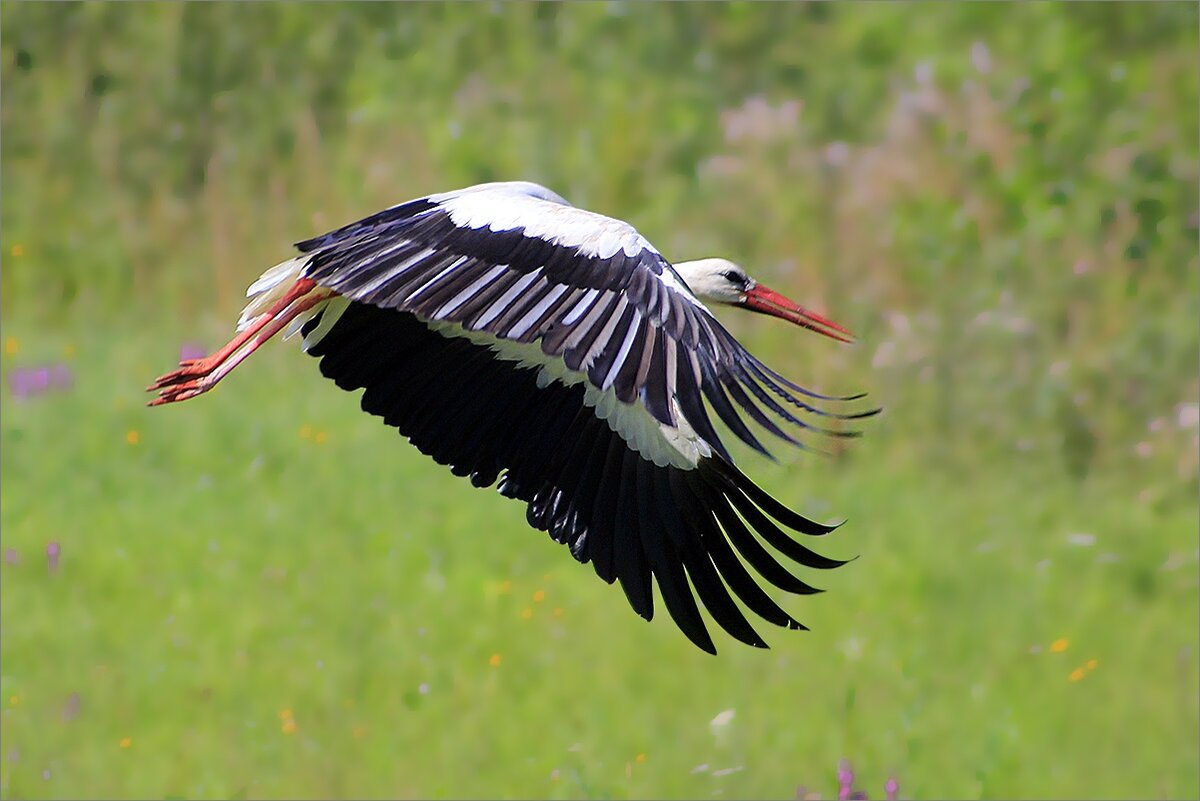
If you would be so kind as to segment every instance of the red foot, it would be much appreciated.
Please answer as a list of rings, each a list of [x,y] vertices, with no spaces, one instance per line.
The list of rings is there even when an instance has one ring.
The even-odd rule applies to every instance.
[[[147,387],[147,391],[153,391],[176,385],[206,376],[219,366],[220,362],[205,363],[206,359],[193,359],[180,362],[180,368],[157,378],[151,385]]]
[[[155,406],[190,399],[206,392],[214,386],[216,382],[209,382],[201,379],[167,387],[161,390],[159,396],[147,402],[147,406]]]

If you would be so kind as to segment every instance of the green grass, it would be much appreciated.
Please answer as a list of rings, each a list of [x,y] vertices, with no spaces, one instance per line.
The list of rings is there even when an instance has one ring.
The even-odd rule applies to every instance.
[[[742,461],[759,482],[804,511],[850,521],[821,544],[830,555],[862,557],[840,570],[810,576],[827,594],[785,601],[811,632],[766,631],[772,651],[749,649],[718,633],[716,658],[694,649],[662,614],[648,625],[629,611],[623,595],[524,522],[523,506],[449,476],[319,375],[314,363],[291,347],[267,347],[210,396],[176,407],[146,410],[140,389],[177,359],[178,337],[196,332],[180,323],[129,328],[75,322],[53,331],[6,316],[4,369],[67,358],[77,375],[74,390],[21,402],[3,399],[2,542],[20,561],[2,564],[2,790],[5,797],[792,797],[798,784],[831,797],[837,759],[850,757],[872,798],[895,773],[906,797],[1196,797],[1198,741],[1195,490],[1163,471],[1120,465],[1075,482],[1040,454],[978,460],[968,469],[906,446],[896,413],[879,419],[845,460]],[[800,378],[802,359],[779,350],[771,361]],[[50,573],[44,552],[50,540],[62,544],[60,569]],[[211,323],[198,328],[214,346],[227,330]],[[731,708],[733,721],[714,730],[709,721]],[[1072,532],[1094,535],[1092,546],[1071,544]],[[804,336],[802,352],[827,346]]]

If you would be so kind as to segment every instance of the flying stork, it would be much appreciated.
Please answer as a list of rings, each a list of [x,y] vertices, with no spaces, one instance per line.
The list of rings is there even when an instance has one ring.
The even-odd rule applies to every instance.
[[[360,404],[454,474],[526,503],[528,524],[547,533],[610,584],[618,580],[633,609],[648,621],[653,615],[652,578],[674,623],[702,650],[716,653],[692,591],[729,635],[752,646],[767,647],[730,594],[771,624],[805,630],[758,585],[746,564],[772,585],[797,595],[819,592],[782,566],[762,542],[805,567],[828,569],[844,563],[815,553],[782,530],[822,536],[835,528],[801,517],[750,481],[737,467],[714,427],[704,400],[737,439],[771,457],[742,415],[789,444],[802,445],[783,425],[839,437],[858,433],[815,426],[814,419],[854,420],[880,411],[832,411],[817,404],[860,399],[820,395],[791,382],[750,354],[714,317],[702,300],[772,315],[841,341],[851,341],[849,331],[751,279],[741,267],[720,258],[670,264],[632,225],[572,206],[552,191],[527,181],[483,184],[408,201],[296,245],[301,254],[270,269],[251,285],[235,338],[207,358],[187,360],[148,388],[159,393],[149,406],[181,401],[209,391],[259,346],[281,331],[301,334],[303,350],[319,359],[321,372],[346,391],[364,389]]]

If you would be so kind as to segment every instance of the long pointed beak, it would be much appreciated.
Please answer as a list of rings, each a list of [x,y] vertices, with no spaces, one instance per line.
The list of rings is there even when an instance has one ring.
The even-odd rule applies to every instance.
[[[845,328],[814,312],[805,309],[786,297],[761,284],[756,284],[745,293],[744,307],[753,311],[777,317],[842,342],[853,343],[854,335]]]

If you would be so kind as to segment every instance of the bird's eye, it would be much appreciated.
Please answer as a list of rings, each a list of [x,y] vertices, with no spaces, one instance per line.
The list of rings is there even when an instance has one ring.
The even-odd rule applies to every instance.
[[[744,276],[733,270],[726,270],[723,274],[730,282],[740,287],[744,287],[747,283],[747,278]]]

